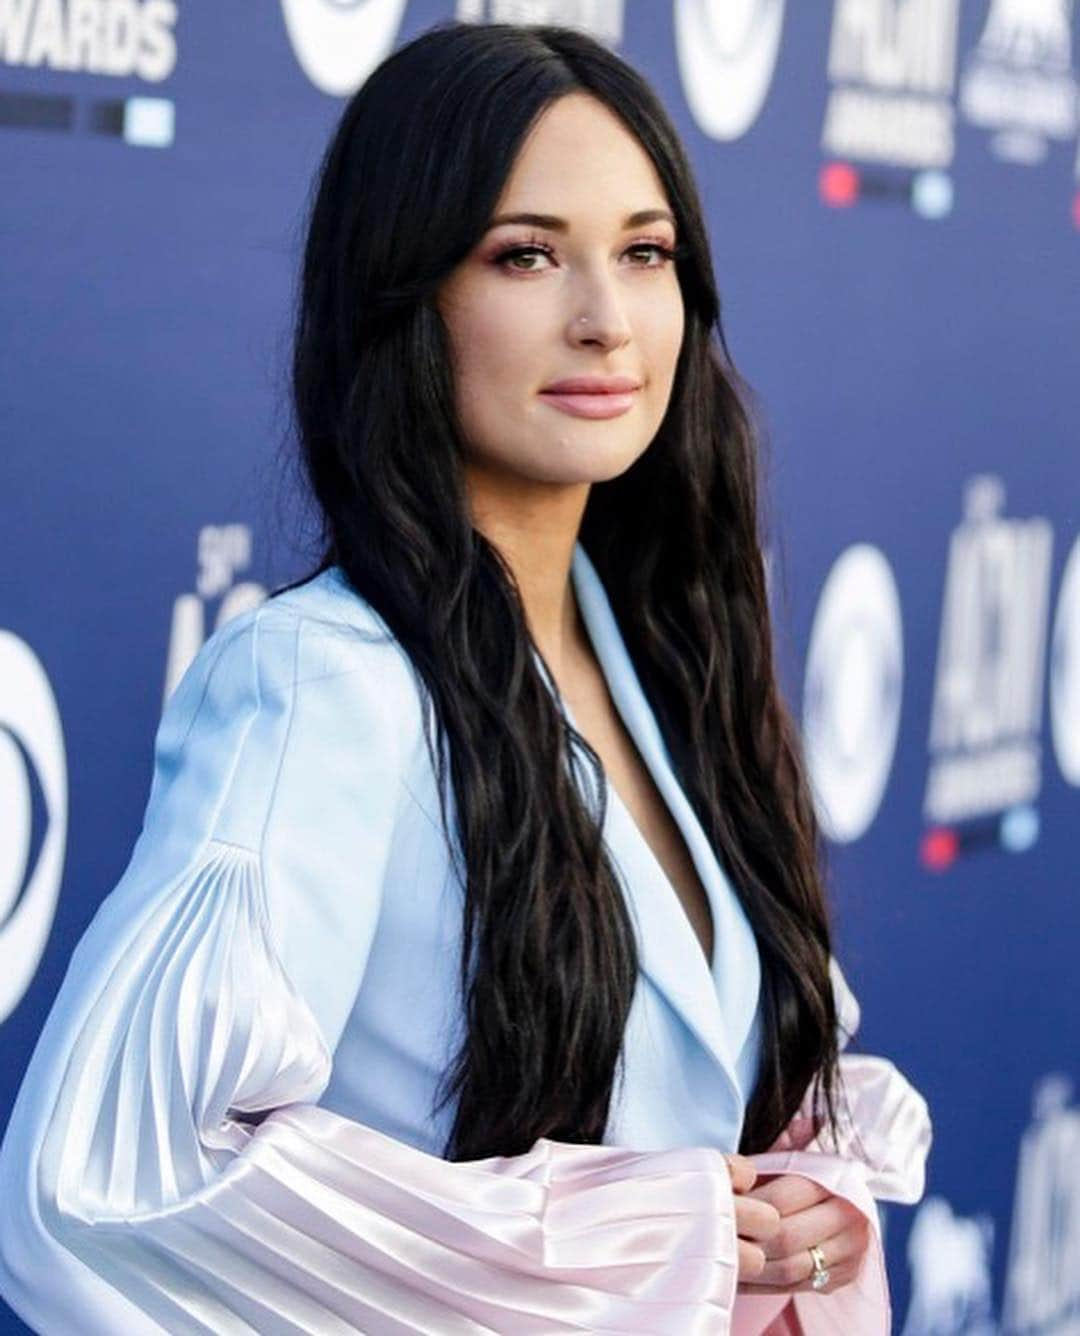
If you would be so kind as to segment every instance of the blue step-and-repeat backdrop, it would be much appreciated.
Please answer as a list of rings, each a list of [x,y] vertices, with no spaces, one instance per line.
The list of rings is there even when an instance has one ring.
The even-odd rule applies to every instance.
[[[705,197],[732,356],[759,394],[769,439],[776,534],[769,565],[789,693],[802,725],[829,847],[842,962],[864,1008],[860,1048],[889,1055],[928,1097],[936,1130],[923,1203],[882,1209],[898,1329],[907,1334],[1080,1332],[1080,181],[1074,0],[452,0],[290,0],[258,6],[152,0],[0,0],[0,1121],[81,931],[126,864],[148,795],[153,737],[163,699],[212,628],[308,567],[306,524],[288,468],[288,315],[309,181],[346,95],[395,46],[442,18],[578,23],[609,43],[651,78],[686,139]]]

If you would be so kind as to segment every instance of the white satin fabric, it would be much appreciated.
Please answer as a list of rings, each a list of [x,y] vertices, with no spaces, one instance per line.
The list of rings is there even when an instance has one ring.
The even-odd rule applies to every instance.
[[[105,1275],[164,1329],[177,1332],[422,1332],[631,1330],[654,1310],[686,1332],[714,1330],[713,1315],[731,1308],[735,1281],[731,1205],[718,1152],[703,1148],[647,1153],[539,1141],[527,1155],[467,1164],[449,1163],[312,1104],[326,1084],[331,1060],[307,1009],[279,968],[268,935],[257,861],[246,852],[212,843],[202,864],[141,926],[82,1029],[42,1161],[41,1191],[58,1241]],[[254,1128],[243,1115],[275,1110]],[[156,1330],[139,1322],[123,1330]]]
[[[453,1047],[459,906],[434,820],[414,701],[391,648],[354,635],[359,601],[328,576],[243,617],[210,640],[170,703],[160,726],[147,819],[127,870],[82,939],[36,1050],[0,1153],[0,1290],[33,1328],[46,1333],[479,1333],[483,1332],[764,1333],[789,1299],[738,1295],[733,1200],[721,1151],[733,1150],[756,1059],[758,964],[745,921],[674,780],[592,568],[580,548],[574,558],[578,595],[615,700],[683,831],[710,895],[718,943],[711,971],[674,894],[616,798],[605,834],[642,934],[643,969],[627,1029],[624,1084],[602,1147],[538,1140],[527,1154],[450,1164],[432,1151],[445,1127],[429,1115],[430,1080]],[[803,1173],[850,1200],[871,1219],[874,1241],[857,1281],[834,1294],[796,1296],[794,1312],[804,1332],[888,1333],[889,1305],[874,1199],[914,1202],[921,1195],[930,1128],[925,1102],[889,1061],[844,1053],[841,1062],[851,1111],[838,1146],[816,1144],[802,1116],[758,1163],[760,1171]],[[843,1039],[858,1026],[858,1007],[833,961]]]

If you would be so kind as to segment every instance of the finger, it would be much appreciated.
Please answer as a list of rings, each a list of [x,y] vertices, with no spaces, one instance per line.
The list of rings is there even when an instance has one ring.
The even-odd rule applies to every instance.
[[[811,1280],[815,1267],[808,1247],[776,1259],[767,1259],[761,1271],[755,1279],[761,1284],[788,1289]],[[856,1269],[865,1251],[865,1240],[850,1231],[845,1231],[819,1244],[823,1258],[823,1263],[834,1283],[839,1283],[838,1277],[847,1271]]]
[[[863,1238],[868,1224],[866,1217],[851,1204],[834,1196],[805,1210],[781,1216],[778,1227],[770,1238],[766,1251],[769,1258],[780,1258],[807,1250],[813,1244],[843,1236],[845,1231],[853,1231]],[[754,1199],[745,1199],[746,1205]]]
[[[790,1174],[782,1174],[756,1184],[749,1194],[756,1199],[769,1202],[777,1208],[782,1216],[803,1210],[833,1195],[825,1188],[805,1176]]]
[[[737,1294],[755,1294],[775,1297],[779,1294],[813,1293],[822,1294],[831,1294],[854,1281],[858,1273],[858,1267],[849,1263],[837,1267],[829,1267],[830,1279],[821,1289],[816,1289],[808,1279],[789,1286],[780,1286],[762,1283],[759,1277],[747,1282],[739,1281],[737,1288]]]
[[[757,1178],[757,1172],[753,1161],[747,1157],[737,1153],[727,1153],[723,1157],[727,1164],[733,1191],[738,1192],[745,1192],[752,1188]]]
[[[758,1277],[765,1263],[764,1253],[758,1245],[739,1239],[738,1244],[738,1283],[741,1288],[745,1278],[754,1278]]]
[[[738,1195],[734,1200],[735,1232],[739,1237],[752,1239],[765,1244],[772,1242],[781,1226],[781,1217],[774,1207],[767,1203],[757,1201]]]

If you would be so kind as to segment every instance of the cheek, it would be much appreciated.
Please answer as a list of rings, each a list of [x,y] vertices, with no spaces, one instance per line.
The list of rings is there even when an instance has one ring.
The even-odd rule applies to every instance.
[[[455,309],[448,323],[458,365],[462,387],[477,388],[475,381],[487,381],[487,391],[507,388],[536,370],[535,351],[537,323],[530,318],[522,303],[509,300],[497,290],[484,293]]]
[[[444,315],[454,354],[457,409],[463,431],[475,453],[500,457],[529,419],[530,399],[544,365],[539,346],[542,321],[530,319],[521,302],[508,300],[502,292],[489,290],[457,304]]]
[[[639,340],[648,360],[653,378],[658,385],[669,385],[673,377],[684,333],[685,316],[681,293],[676,282],[672,289],[655,298],[640,311],[637,326]]]
[[[661,306],[657,319],[657,336],[672,363],[676,360],[681,346],[685,324],[685,313],[680,289],[676,286],[668,301]]]

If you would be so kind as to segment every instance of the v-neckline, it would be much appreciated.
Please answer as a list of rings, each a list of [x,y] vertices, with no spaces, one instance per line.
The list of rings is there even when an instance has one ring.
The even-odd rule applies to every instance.
[[[620,713],[620,720],[633,746],[640,763],[649,775],[689,857],[704,893],[709,913],[712,942],[712,955],[707,955],[678,891],[601,760],[610,805],[617,809],[618,815],[632,834],[641,854],[648,862],[655,876],[667,887],[674,907],[684,918],[710,976],[714,973],[717,955],[717,928],[713,904],[705,879],[697,869],[692,848],[686,837],[684,829],[628,725]],[[577,729],[577,723],[569,704],[564,702],[565,711],[571,725]]]
[[[604,839],[624,875],[624,887],[639,927],[640,963],[710,1053],[726,1071],[737,1093],[736,1062],[753,1027],[760,991],[760,959],[753,930],[674,771],[658,723],[640,683],[600,577],[580,542],[576,543],[570,572],[581,616],[615,708],[679,830],[708,897],[713,926],[713,951],[710,963],[679,896],[613,783],[603,828]],[[587,766],[583,770],[591,789],[594,781]],[[540,659],[543,673],[551,677]]]
[[[739,1064],[753,1036],[760,998],[760,958],[752,927],[672,767],[660,729],[634,669],[601,579],[579,540],[575,545],[570,572],[581,615],[614,705],[682,835],[709,900],[713,924],[713,957],[711,966],[676,891],[613,784],[602,830],[603,841],[618,870],[621,888],[633,920],[638,944],[640,971],[713,1062],[727,1084],[737,1125],[744,1107]],[[345,604],[345,616],[367,627],[373,616],[389,635],[388,629],[361,599]],[[543,657],[533,648],[533,659],[542,678],[552,691],[556,687]],[[590,790],[595,780],[590,767],[573,766]],[[350,590],[344,574],[334,567],[332,578]]]
[[[571,576],[582,621],[616,713],[640,761],[648,773],[692,863],[706,897],[712,929],[712,954],[707,956],[682,899],[647,838],[601,762],[609,798],[609,819],[622,823],[655,881],[662,886],[679,925],[676,931],[687,934],[698,960],[704,966],[715,992],[719,954],[720,915],[717,892],[711,880],[707,861],[716,864],[704,832],[676,777],[654,715],[640,687],[620,633],[616,647],[609,629],[618,627],[604,592],[604,610],[612,627],[602,626],[597,594],[602,588],[597,574],[579,542],[575,548]],[[571,725],[577,727],[571,706],[563,699],[564,710]],[[631,673],[622,672],[615,660],[619,650]],[[651,726],[648,743],[643,734],[642,723]]]

